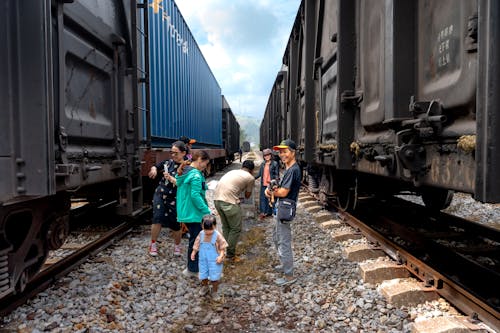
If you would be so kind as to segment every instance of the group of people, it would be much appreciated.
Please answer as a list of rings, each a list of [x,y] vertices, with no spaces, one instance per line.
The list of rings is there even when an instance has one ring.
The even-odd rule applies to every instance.
[[[236,254],[236,246],[242,230],[242,211],[240,206],[241,196],[249,199],[253,190],[255,179],[261,178],[260,212],[259,220],[273,215],[273,210],[280,208],[280,200],[286,198],[296,202],[301,182],[301,171],[295,159],[296,145],[292,140],[285,140],[272,148],[278,151],[285,168],[283,176],[279,182],[279,164],[272,159],[272,149],[263,150],[264,160],[257,175],[254,175],[255,164],[250,160],[244,160],[241,169],[227,172],[219,181],[215,190],[214,203],[222,225],[222,235],[217,231],[215,213],[210,211],[205,195],[207,187],[203,172],[210,162],[210,155],[205,150],[196,150],[191,155],[191,146],[197,140],[181,137],[178,141],[174,142],[170,150],[171,157],[150,168],[149,177],[155,179],[160,171],[163,175],[155,191],[153,199],[153,215],[149,253],[152,257],[158,255],[157,239],[163,226],[172,230],[174,242],[173,255],[182,255],[181,241],[182,235],[181,223],[186,226],[189,234],[186,269],[182,272],[186,276],[198,277],[201,281],[200,295],[205,295],[211,290],[212,299],[219,299],[218,287],[224,261],[240,262],[240,258]],[[275,215],[275,225],[273,229],[273,239],[281,265],[274,268],[283,273],[283,277],[275,281],[279,286],[294,283],[293,266],[292,239],[290,221],[280,220]]]

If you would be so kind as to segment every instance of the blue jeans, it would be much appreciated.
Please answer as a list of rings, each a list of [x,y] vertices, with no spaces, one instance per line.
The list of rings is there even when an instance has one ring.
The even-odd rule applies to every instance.
[[[191,254],[193,249],[194,243],[198,235],[201,231],[202,230],[201,223],[185,223],[189,231],[189,242],[187,254],[187,267],[190,272],[195,272],[196,274],[199,270],[198,257],[198,253],[196,254],[195,259],[196,260],[191,260]]]
[[[260,213],[268,215],[272,215],[273,211],[273,208],[269,206],[269,200],[265,195],[265,191],[267,187],[268,186],[263,186],[261,185],[260,195],[259,202],[259,207]]]

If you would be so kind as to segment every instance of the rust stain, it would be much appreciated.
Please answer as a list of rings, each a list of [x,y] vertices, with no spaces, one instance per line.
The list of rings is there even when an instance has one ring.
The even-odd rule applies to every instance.
[[[93,102],[91,100],[89,107],[89,115],[94,119],[96,119],[97,114],[96,113],[95,107]]]

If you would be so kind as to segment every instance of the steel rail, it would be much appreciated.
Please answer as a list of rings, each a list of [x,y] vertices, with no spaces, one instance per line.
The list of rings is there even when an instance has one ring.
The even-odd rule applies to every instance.
[[[464,313],[468,315],[472,321],[479,320],[495,330],[500,332],[500,313],[496,310],[439,272],[411,254],[400,246],[387,239],[377,231],[365,224],[353,215],[344,211],[339,210],[338,213],[343,221],[360,232],[370,241],[386,253],[393,259],[404,266],[413,274],[428,284],[432,285],[434,290]]]
[[[0,303],[0,316],[4,316],[8,314],[24,303],[30,298],[49,287],[59,279],[67,274],[78,266],[87,259],[114,244],[115,241],[122,238],[130,232],[136,223],[136,221],[131,219],[120,224],[104,234],[96,240],[84,246],[77,251],[71,254],[50,266],[42,270],[28,283],[22,292],[10,295],[4,298]]]

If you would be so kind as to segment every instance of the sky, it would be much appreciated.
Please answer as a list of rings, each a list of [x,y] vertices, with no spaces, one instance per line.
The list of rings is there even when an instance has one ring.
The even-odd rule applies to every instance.
[[[300,4],[300,0],[175,0],[177,5],[195,38],[202,52],[217,80],[234,114],[249,116],[260,120],[263,116],[269,95],[277,74],[281,68],[283,54]]]

